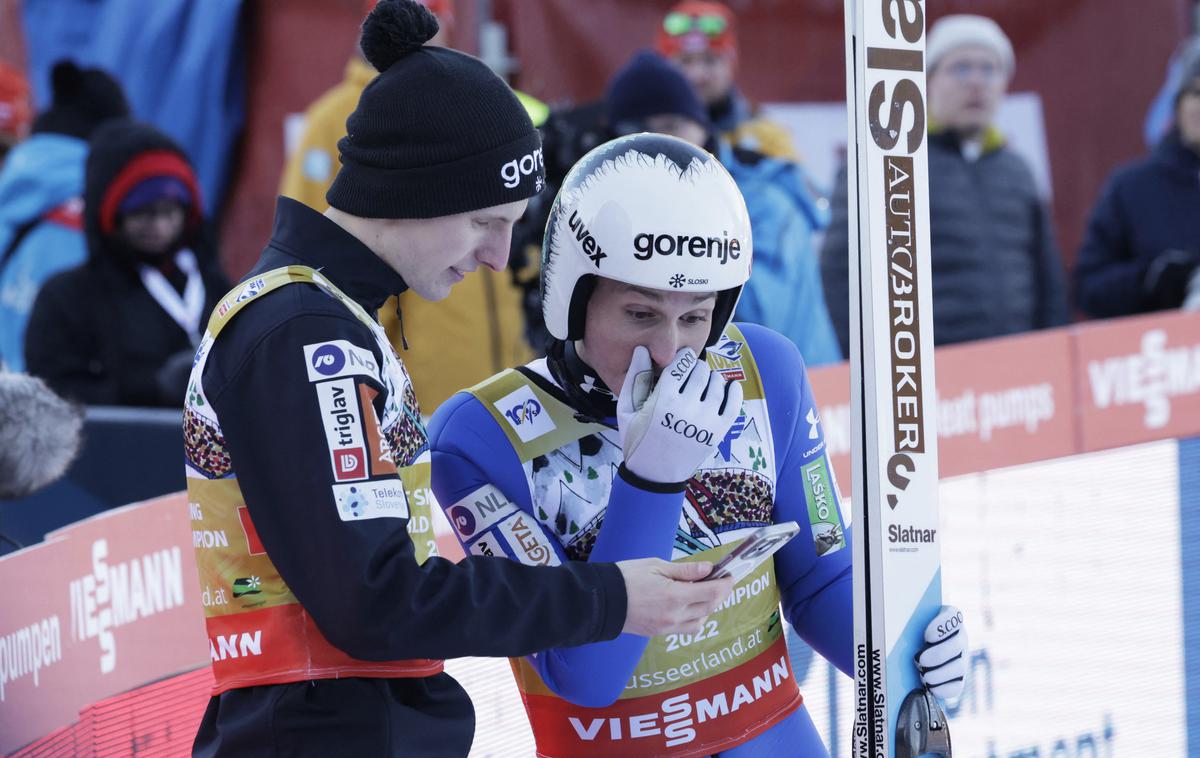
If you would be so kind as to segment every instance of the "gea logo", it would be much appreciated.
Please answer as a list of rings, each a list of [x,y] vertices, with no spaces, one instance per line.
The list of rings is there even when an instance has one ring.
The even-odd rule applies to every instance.
[[[716,258],[722,266],[730,259],[736,260],[740,258],[741,244],[739,239],[729,237],[725,231],[722,238],[680,235],[640,233],[634,237],[635,258],[639,260],[648,260],[656,253],[663,256],[682,256],[685,252],[693,258]]]
[[[505,187],[514,188],[520,184],[522,176],[529,176],[544,168],[543,150],[539,148],[530,153],[525,155],[518,159],[511,160],[503,165],[499,171]]]
[[[661,425],[670,429],[688,439],[693,439],[709,447],[713,444],[713,436],[711,431],[699,427],[683,418],[676,418],[672,413],[666,412]]]
[[[521,424],[530,422],[541,414],[542,408],[540,404],[536,399],[531,398],[518,404],[505,412],[505,416],[511,421],[514,426],[520,426]]]

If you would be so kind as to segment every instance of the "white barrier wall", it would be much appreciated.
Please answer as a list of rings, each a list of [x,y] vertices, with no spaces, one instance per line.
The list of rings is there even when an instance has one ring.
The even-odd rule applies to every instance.
[[[1126,756],[1188,756],[1182,560],[1181,549],[1180,442],[1168,440],[943,480],[940,486],[944,597],[964,610],[970,639],[971,673],[963,700],[949,712],[956,758],[1058,758]],[[473,694],[478,718],[474,756],[532,756],[531,736],[506,662],[469,659],[449,662],[446,668]],[[793,639],[793,663],[808,708],[836,756],[850,756],[851,681]]]

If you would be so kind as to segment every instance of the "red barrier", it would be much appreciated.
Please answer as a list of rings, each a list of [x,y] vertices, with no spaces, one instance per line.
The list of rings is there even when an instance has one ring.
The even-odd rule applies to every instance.
[[[1200,314],[1169,313],[1077,326],[988,341],[939,348],[936,352],[940,476],[947,477],[1159,439],[1200,434]],[[850,496],[850,381],[848,363],[814,369],[809,373],[822,418],[828,447],[842,493]]]
[[[1076,329],[1074,348],[1077,364],[1076,378],[1079,395],[1080,451],[1103,449],[1170,437],[1183,437],[1200,433],[1200,315],[1172,314],[1128,319],[1116,322],[1090,324]]]
[[[0,634],[0,753],[5,753],[75,721],[88,705],[170,675],[206,666],[209,661],[186,497],[181,493],[109,511],[47,535],[47,541],[0,559],[0,587],[5,587]]]
[[[0,585],[6,588],[0,627],[0,754],[29,745],[29,755],[75,754],[117,745],[151,744],[167,752],[186,750],[206,701],[209,656],[201,609],[205,602],[221,602],[227,588],[198,586],[193,547],[227,539],[222,533],[193,531],[184,492],[111,511],[52,533],[45,542],[0,559]],[[936,352],[941,476],[952,476],[1159,439],[1200,435],[1200,314],[1171,313],[1087,325],[941,349]],[[849,494],[850,421],[848,365],[842,364],[812,370],[811,380],[822,415],[828,448],[843,493]],[[453,560],[462,554],[452,535],[440,534],[437,542],[442,553]],[[168,688],[146,699],[149,681]]]

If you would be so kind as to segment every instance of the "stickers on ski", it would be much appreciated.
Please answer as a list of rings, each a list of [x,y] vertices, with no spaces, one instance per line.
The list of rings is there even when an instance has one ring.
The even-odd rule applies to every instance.
[[[852,744],[856,758],[908,758],[918,747],[950,754],[944,722],[923,717],[914,732],[914,713],[927,714],[928,708],[913,660],[921,648],[924,627],[939,611],[941,600],[937,507],[937,449],[931,304],[925,92],[925,12],[923,0],[845,0],[850,258],[851,364],[854,492],[855,710]],[[930,720],[940,732],[930,737]],[[913,691],[903,716],[900,709]]]

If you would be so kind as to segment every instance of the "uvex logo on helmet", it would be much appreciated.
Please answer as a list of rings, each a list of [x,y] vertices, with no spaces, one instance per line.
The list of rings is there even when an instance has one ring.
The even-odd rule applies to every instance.
[[[522,177],[535,174],[544,168],[543,151],[539,147],[532,152],[503,164],[500,170],[500,175],[506,188],[515,188],[521,183]]]
[[[722,266],[729,260],[736,260],[741,257],[741,240],[730,238],[726,231],[721,238],[683,235],[640,233],[634,237],[635,258],[639,260],[649,260],[655,253],[665,256],[682,256],[686,254],[695,258],[716,258]]]

